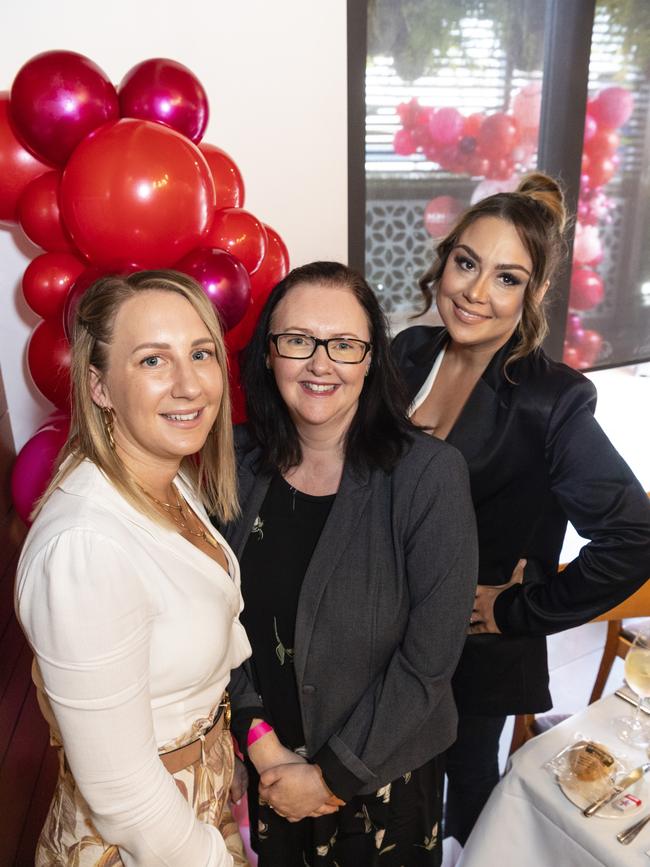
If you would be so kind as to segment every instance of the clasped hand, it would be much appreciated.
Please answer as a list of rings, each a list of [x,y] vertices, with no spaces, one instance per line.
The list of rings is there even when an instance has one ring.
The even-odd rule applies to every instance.
[[[523,582],[524,572],[527,561],[521,558],[516,565],[509,582],[499,585],[478,585],[476,590],[474,604],[468,630],[469,634],[476,634],[487,633],[500,634],[500,630],[497,625],[494,616],[494,605],[497,598],[503,591]]]
[[[329,800],[333,797],[324,782],[318,767],[304,762],[295,762],[276,766],[265,770],[260,777],[259,794],[262,801],[268,803],[276,813],[295,823],[306,817],[316,817],[335,812],[339,807]]]

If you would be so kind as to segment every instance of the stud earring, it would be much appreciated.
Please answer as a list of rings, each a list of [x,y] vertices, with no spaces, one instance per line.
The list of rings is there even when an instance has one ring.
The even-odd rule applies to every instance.
[[[113,433],[114,423],[114,413],[111,407],[101,407],[102,414],[102,418],[106,435],[111,449],[114,451],[116,447]]]

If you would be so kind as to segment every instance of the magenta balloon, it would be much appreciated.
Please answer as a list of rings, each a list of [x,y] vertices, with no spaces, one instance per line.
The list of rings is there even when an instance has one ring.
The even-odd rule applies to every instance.
[[[63,165],[77,145],[92,131],[104,123],[117,118],[119,114],[117,93],[105,73],[87,57],[71,51],[49,51],[34,57],[19,70],[11,89],[11,114],[15,129],[27,147],[38,157],[55,165]]]
[[[462,133],[464,124],[464,119],[461,113],[456,109],[452,107],[445,107],[435,111],[429,121],[429,129],[432,137],[435,143],[442,145],[452,144],[457,142]]]
[[[176,268],[192,277],[199,283],[219,314],[225,331],[230,330],[241,320],[249,308],[251,291],[250,277],[244,265],[234,256],[220,249],[199,248],[189,253],[177,263]]]
[[[68,436],[69,426],[69,418],[59,413],[54,413],[47,421],[23,447],[19,453],[13,468],[11,482],[12,497],[16,511],[23,521],[28,524],[30,515],[35,503],[45,490],[53,474],[55,461]]]
[[[634,96],[629,90],[619,87],[610,87],[601,91],[590,106],[590,112],[600,126],[612,129],[620,127],[628,120],[632,113],[634,105]]]
[[[175,61],[162,58],[154,58],[139,63],[128,72],[122,80],[118,89],[120,112],[123,117],[131,117],[163,123],[183,134],[196,144],[203,136],[208,122],[209,112],[207,95],[201,83],[187,67]]]

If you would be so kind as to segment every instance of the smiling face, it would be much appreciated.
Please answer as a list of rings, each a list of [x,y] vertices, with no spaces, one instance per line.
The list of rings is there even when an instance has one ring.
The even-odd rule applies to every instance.
[[[356,412],[366,373],[372,361],[369,353],[360,364],[335,363],[329,358],[324,346],[318,346],[310,359],[280,358],[274,345],[269,343],[268,363],[272,370],[280,394],[299,433],[315,432],[340,438],[345,435]],[[271,327],[273,333],[295,333],[323,339],[332,338],[353,338],[371,343],[370,327],[365,311],[351,290],[319,284],[298,284],[288,291],[273,313]]]
[[[216,358],[213,340],[206,326],[192,305],[179,294],[168,291],[147,290],[138,293],[123,303],[117,313],[113,329],[113,338],[107,349],[107,367],[103,374],[91,370],[91,394],[96,405],[112,408],[114,413],[113,433],[118,454],[137,478],[142,478],[144,468],[178,465],[183,457],[196,453],[203,445],[217,417],[223,391],[222,373]]]
[[[507,342],[521,318],[525,292],[533,266],[531,258],[513,225],[506,220],[496,217],[483,217],[471,224],[461,235],[456,246],[451,250],[437,289],[437,304],[440,315],[449,332],[452,343],[491,355]]]

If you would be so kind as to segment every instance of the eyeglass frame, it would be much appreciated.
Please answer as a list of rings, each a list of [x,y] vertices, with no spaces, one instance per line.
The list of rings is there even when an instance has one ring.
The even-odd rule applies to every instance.
[[[279,357],[294,360],[306,360],[313,357],[319,346],[323,346],[330,361],[337,364],[361,364],[372,349],[372,343],[356,338],[349,338],[335,337],[324,339],[318,338],[311,335],[307,335],[296,332],[281,332],[276,334],[270,333],[266,336],[274,345]],[[282,355],[278,348],[277,342],[279,338],[285,336],[297,336],[307,338],[314,341],[314,346],[312,352],[306,356],[292,356]],[[363,344],[364,348],[364,353],[359,361],[340,361],[331,357],[329,350],[329,343],[346,339],[356,343]]]

